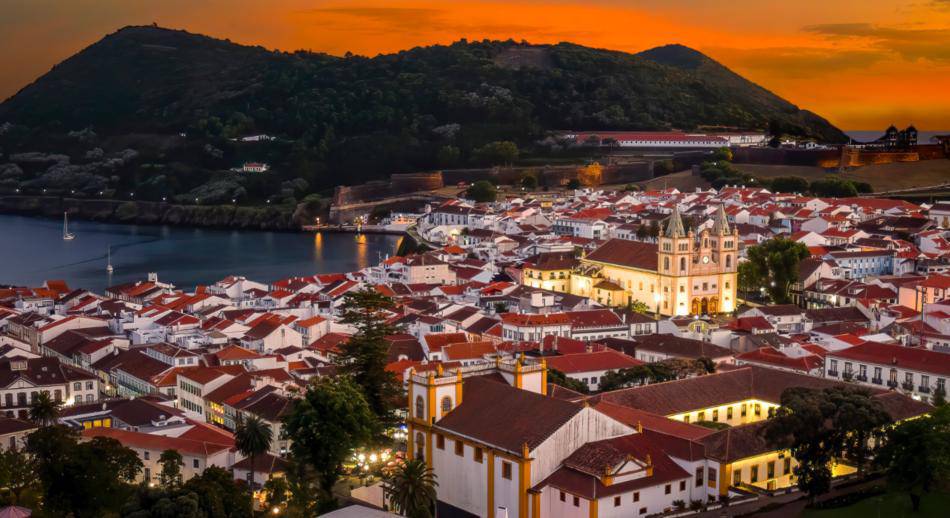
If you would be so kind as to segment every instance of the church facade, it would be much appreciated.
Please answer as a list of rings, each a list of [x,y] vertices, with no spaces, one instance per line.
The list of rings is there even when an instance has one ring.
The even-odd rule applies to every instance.
[[[713,222],[713,226],[698,233],[685,231],[678,210],[674,210],[656,243],[611,239],[580,260],[580,264],[570,274],[569,293],[584,296],[608,306],[624,306],[640,301],[659,314],[668,316],[701,315],[733,311],[736,307],[738,236],[737,230],[729,226],[724,210],[720,205]]]

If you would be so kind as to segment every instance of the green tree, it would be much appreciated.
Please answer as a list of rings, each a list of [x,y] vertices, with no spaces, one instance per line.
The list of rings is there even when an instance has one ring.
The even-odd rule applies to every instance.
[[[930,416],[906,420],[890,428],[875,458],[875,463],[884,469],[889,484],[899,490],[907,493],[911,501],[914,512],[920,511],[922,497],[950,478],[950,407],[942,406],[934,411]]]
[[[409,518],[433,518],[435,509],[437,480],[435,475],[422,459],[415,459],[404,462],[398,466],[385,478],[383,486],[387,500],[392,507],[394,511]]]
[[[287,507],[288,501],[288,495],[290,490],[289,485],[285,477],[281,476],[271,476],[264,485],[263,489],[266,495],[266,509],[273,509],[275,508],[280,509]]]
[[[389,361],[389,344],[384,337],[395,333],[397,329],[386,322],[395,306],[393,300],[371,288],[347,293],[340,308],[340,322],[354,326],[356,331],[348,340],[340,345],[340,352],[335,361],[339,373],[350,375],[362,390],[365,398],[381,427],[376,433],[381,433],[385,427],[396,425],[395,407],[401,403],[402,389],[394,374],[386,369]]]
[[[800,177],[791,176],[789,177],[777,177],[771,180],[770,184],[772,192],[793,193],[806,193],[809,189],[809,185],[808,181]]]
[[[16,448],[10,448],[4,451],[0,451],[0,486],[10,493],[10,498],[5,500],[11,505],[17,505],[21,504],[24,491],[32,488],[36,485],[37,475],[36,468],[32,458],[25,452]]]
[[[774,304],[785,304],[790,302],[790,286],[798,280],[798,268],[800,261],[810,256],[808,249],[804,244],[781,238],[775,238],[758,245],[750,247],[747,251],[748,263],[751,266],[743,267],[740,273],[744,273],[744,278],[739,280],[741,286],[763,286]]]
[[[579,380],[567,376],[562,372],[552,368],[548,368],[548,382],[568,389],[580,393],[588,393],[588,388],[587,384]]]
[[[51,426],[56,423],[62,405],[61,401],[55,400],[51,397],[49,392],[39,392],[30,404],[29,416],[32,421],[41,426]]]
[[[301,399],[295,400],[291,410],[284,420],[286,434],[292,442],[291,451],[294,458],[312,467],[316,474],[319,490],[317,494],[320,509],[323,513],[335,507],[336,501],[331,490],[343,472],[343,464],[352,454],[355,448],[369,444],[373,439],[377,426],[377,420],[361,389],[349,376],[340,375],[332,378],[324,377],[312,381]]]
[[[827,179],[816,180],[811,183],[809,189],[811,193],[817,196],[830,197],[853,197],[857,195],[858,191],[854,183],[850,181],[832,177]]]
[[[536,176],[529,173],[527,173],[522,176],[520,181],[521,187],[530,191],[535,190],[538,186],[538,181]]]
[[[33,459],[39,481],[42,487],[44,510],[52,515],[99,516],[117,511],[132,490],[131,483],[142,469],[142,464],[136,453],[112,438],[97,437],[79,444],[76,433],[62,426],[45,426],[28,435],[26,451]]]
[[[180,494],[186,494],[190,493],[197,496],[198,507],[204,514],[198,516],[232,518],[249,518],[254,516],[250,505],[251,491],[243,481],[235,481],[230,471],[216,466],[206,468],[200,475],[191,478],[183,485]]]
[[[713,160],[720,161],[732,162],[733,158],[733,153],[729,147],[721,147],[713,151]]]
[[[239,420],[234,434],[235,446],[239,452],[250,459],[250,473],[249,482],[252,493],[255,475],[255,459],[269,450],[271,444],[273,432],[270,426],[256,415],[250,415]],[[253,500],[251,500],[251,507],[253,507]]]
[[[173,489],[181,485],[182,479],[181,469],[184,465],[183,458],[179,452],[173,449],[168,449],[163,451],[159,459],[159,463],[162,467],[159,476],[159,482],[162,487],[168,489]]]
[[[472,184],[467,191],[467,196],[479,203],[486,203],[495,202],[497,195],[497,189],[492,183],[486,180],[479,180]]]
[[[789,449],[799,465],[794,470],[800,489],[808,494],[811,499],[829,490],[832,474],[830,465],[835,458],[849,456],[860,464],[869,454],[867,440],[882,429],[890,420],[878,400],[871,397],[870,392],[860,387],[846,386],[829,388],[821,390],[801,387],[786,389],[781,396],[781,405],[766,425],[765,434],[768,441],[778,447]]]
[[[642,314],[651,314],[652,312],[651,308],[645,303],[639,300],[629,302],[627,307],[630,311]]]
[[[519,150],[517,145],[511,141],[495,141],[490,142],[475,150],[475,157],[479,162],[491,165],[509,165],[515,161],[519,155]]]
[[[440,167],[451,167],[457,165],[460,155],[460,149],[452,145],[446,145],[439,148],[436,155],[436,161]]]

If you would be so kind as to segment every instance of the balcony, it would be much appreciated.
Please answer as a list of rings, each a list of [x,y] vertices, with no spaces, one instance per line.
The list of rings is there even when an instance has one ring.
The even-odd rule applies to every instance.
[[[838,377],[838,371],[836,370],[830,370],[832,371],[828,371],[828,376],[833,377]]]
[[[917,390],[919,393],[926,394],[930,393],[930,387],[928,386],[920,385]]]
[[[913,391],[914,386],[912,382],[906,382],[902,383],[902,388],[906,391]]]
[[[863,374],[860,374],[856,376],[855,379],[861,382],[867,382],[867,375]]]
[[[855,378],[853,372],[849,371],[845,371],[842,376],[843,380],[847,381],[851,381]]]
[[[883,383],[883,379],[881,378],[872,378],[871,381],[871,383],[875,384],[880,385]]]

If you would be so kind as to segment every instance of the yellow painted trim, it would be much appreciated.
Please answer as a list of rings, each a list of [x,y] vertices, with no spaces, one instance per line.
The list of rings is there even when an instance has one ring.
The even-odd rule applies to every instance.
[[[434,381],[434,374],[430,373],[427,388],[427,394],[428,412],[426,418],[427,423],[431,424],[436,421],[436,402],[435,391],[436,389]]]
[[[719,477],[719,495],[726,495],[732,478],[732,463],[724,465],[720,464]]]
[[[540,503],[540,493],[532,493],[532,518],[541,518]]]
[[[410,461],[414,459],[414,430],[411,422],[407,422],[407,457]]]
[[[456,398],[455,405],[457,407],[462,403],[463,391],[463,379],[461,369],[457,370],[457,379],[455,387]]]
[[[522,365],[520,359],[516,361],[514,372],[514,386],[519,389],[521,389],[523,385]]]
[[[542,357],[541,364],[542,369],[541,372],[541,395],[547,395],[547,377],[548,377],[546,360]]]
[[[598,518],[598,499],[594,499],[589,501],[589,518]]]
[[[494,516],[494,453],[490,448],[487,452],[487,460],[486,464],[487,468],[487,516],[491,517]]]
[[[530,484],[531,459],[526,457],[520,461],[519,474],[519,516],[522,518],[528,518],[528,508],[529,504],[528,495],[528,491]],[[527,456],[527,447],[525,444],[525,452]]]

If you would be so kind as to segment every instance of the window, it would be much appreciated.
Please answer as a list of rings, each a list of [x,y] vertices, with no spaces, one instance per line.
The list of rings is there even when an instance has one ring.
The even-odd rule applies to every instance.
[[[699,411],[697,415],[697,420],[700,421],[704,421],[705,419],[705,411]]]
[[[704,471],[702,467],[697,467],[695,473],[695,487],[701,487],[703,484],[703,479]]]
[[[424,400],[422,396],[417,396],[415,403],[415,416],[420,419],[425,419],[425,404]]]
[[[442,398],[441,403],[441,407],[443,415],[451,411],[452,409],[452,399],[448,396]]]
[[[671,494],[672,488],[671,484],[666,484],[664,488],[664,493],[667,494]]]
[[[732,267],[731,266],[732,262],[731,261],[731,255],[726,255],[725,262],[725,266],[727,269]]]
[[[640,493],[638,492],[634,492],[633,495],[633,502],[639,502],[640,500]]]
[[[478,447],[475,447],[473,456],[475,461],[481,463],[483,462],[483,452],[482,448]]]
[[[709,487],[715,487],[717,478],[717,470],[714,468],[707,468],[707,481]]]
[[[684,257],[680,259],[680,267],[681,273],[686,271],[686,258]]]
[[[742,468],[738,468],[733,471],[733,485],[736,486],[740,485],[742,481]]]
[[[744,403],[740,405],[740,415],[741,417],[745,417],[747,414],[747,405]]]
[[[145,451],[144,453],[143,451],[143,456],[144,460],[150,460],[150,453],[149,451]]]
[[[685,480],[681,480],[679,484],[679,491],[681,491],[681,492],[686,490],[686,482]]]
[[[573,506],[578,507],[579,507],[579,497],[575,496],[573,498]]]
[[[771,461],[767,463],[767,478],[770,479],[775,478],[775,461]]]
[[[614,496],[614,507],[619,507],[621,504],[621,498],[620,496],[616,496],[615,498]]]
[[[664,268],[665,270],[669,270],[670,268],[670,261],[669,257],[665,257],[664,260]]]
[[[791,457],[786,457],[783,461],[783,474],[787,475],[791,474]]]
[[[445,445],[445,439],[443,435],[439,434],[437,434],[436,439],[436,447],[439,449],[444,449]]]
[[[510,462],[504,461],[502,463],[502,477],[505,479],[511,480],[512,476],[512,466]],[[576,496],[575,499],[576,501]]]
[[[86,384],[86,390],[93,390],[94,386],[94,383],[91,381],[87,381]]]
[[[691,415],[688,414],[684,415],[684,421],[685,423],[689,423],[690,421],[690,416]]]
[[[750,480],[753,484],[754,483],[758,481],[758,465],[755,465],[751,467],[751,471]]]
[[[464,454],[464,444],[461,440],[456,440],[455,443],[455,454],[459,456],[463,456]]]
[[[82,389],[82,383],[80,382],[74,382],[73,385],[73,390],[74,390],[78,391]]]
[[[415,442],[416,456],[418,458],[424,458],[425,451],[424,438],[423,434],[420,432],[416,432],[416,438]]]
[[[642,515],[647,514],[647,507],[641,507],[639,510],[639,514]]]
[[[560,493],[559,498],[561,502],[565,502],[566,500],[566,495],[564,491],[560,491]]]
[[[728,407],[727,408],[727,420],[731,420],[733,417],[733,408],[734,407],[730,406]]]
[[[718,422],[719,418],[719,411],[718,409],[714,409],[712,413],[712,418],[713,422]]]
[[[761,404],[757,403],[755,403],[754,408],[754,413],[756,416],[760,416],[761,414]]]
[[[199,459],[195,458],[197,459],[193,459],[193,468],[198,469],[199,467]]]

